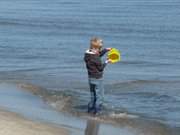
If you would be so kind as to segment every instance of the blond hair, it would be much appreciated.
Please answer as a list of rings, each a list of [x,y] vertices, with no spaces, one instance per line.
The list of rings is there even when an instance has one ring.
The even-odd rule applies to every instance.
[[[101,39],[97,37],[93,37],[90,41],[90,49],[98,49],[102,48],[102,39]]]

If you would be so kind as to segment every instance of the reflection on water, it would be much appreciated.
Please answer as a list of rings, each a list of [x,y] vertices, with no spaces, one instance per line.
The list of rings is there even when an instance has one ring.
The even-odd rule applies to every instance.
[[[98,135],[99,129],[100,124],[94,120],[87,120],[87,125],[85,131],[85,135]]]

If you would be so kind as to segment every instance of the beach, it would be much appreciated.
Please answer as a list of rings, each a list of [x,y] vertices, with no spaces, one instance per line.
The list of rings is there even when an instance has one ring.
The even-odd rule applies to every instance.
[[[29,120],[15,113],[10,112],[6,111],[5,111],[1,109],[0,112],[0,135],[69,135],[69,134],[68,130],[61,127],[56,126],[51,124],[52,125],[45,123],[37,122]]]

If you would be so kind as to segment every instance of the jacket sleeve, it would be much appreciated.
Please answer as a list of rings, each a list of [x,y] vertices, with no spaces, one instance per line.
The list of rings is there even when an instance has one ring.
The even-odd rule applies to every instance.
[[[106,49],[102,49],[104,50],[100,51],[100,57],[105,56],[103,55],[109,51]]]

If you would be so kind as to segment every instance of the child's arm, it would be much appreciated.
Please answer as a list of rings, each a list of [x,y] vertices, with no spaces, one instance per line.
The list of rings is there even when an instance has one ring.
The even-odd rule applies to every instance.
[[[98,71],[102,72],[108,63],[112,63],[110,59],[109,61],[108,59],[103,63],[102,64],[101,60],[97,59],[95,61],[96,67],[98,70]]]
[[[101,52],[100,50],[100,55],[99,56],[101,57],[106,53],[112,49],[110,48],[107,48],[103,49]]]

